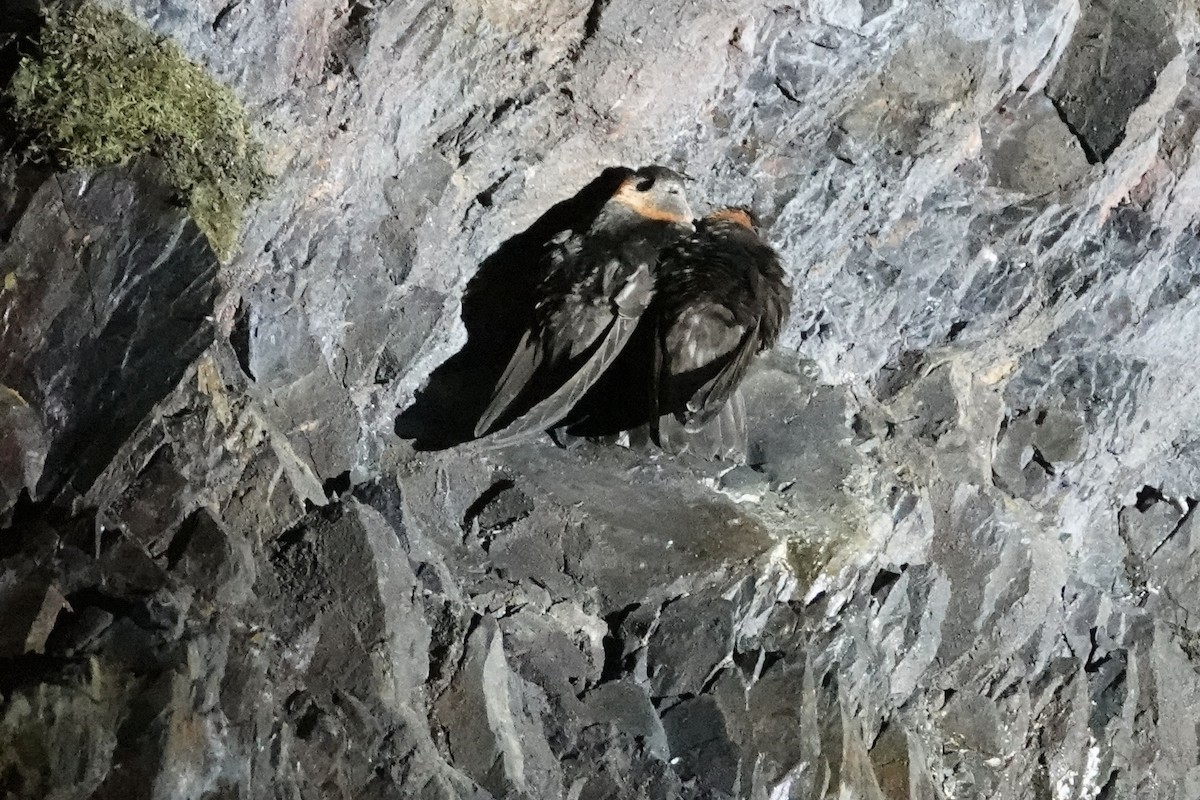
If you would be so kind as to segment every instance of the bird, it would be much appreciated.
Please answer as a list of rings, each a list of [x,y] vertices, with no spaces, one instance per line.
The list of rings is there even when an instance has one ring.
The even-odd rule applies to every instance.
[[[667,167],[655,165],[628,172],[591,220],[584,220],[549,239],[540,261],[534,287],[536,298],[528,325],[475,426],[475,437],[487,437],[493,445],[507,444],[556,427],[605,372],[628,342],[654,295],[654,271],[660,252],[695,228],[684,187],[685,176]]]
[[[713,212],[701,220],[694,235],[682,240],[658,265],[655,306],[650,317],[657,326],[657,391],[653,393],[659,414],[671,415],[690,429],[710,421],[738,387],[755,355],[773,347],[790,313],[792,291],[777,253],[761,236],[761,222],[747,207],[729,207]]]
[[[572,437],[611,437],[620,431],[645,433],[659,448],[687,449],[687,438],[703,435],[715,455],[745,451],[745,411],[738,388],[755,356],[773,347],[788,317],[793,294],[776,250],[762,238],[760,221],[748,208],[734,206],[716,210],[697,222],[695,231],[663,250],[655,270],[655,294],[625,352],[604,381],[587,396],[563,428]]]

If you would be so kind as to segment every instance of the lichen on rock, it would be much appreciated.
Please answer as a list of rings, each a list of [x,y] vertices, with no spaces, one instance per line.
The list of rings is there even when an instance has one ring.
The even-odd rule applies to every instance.
[[[252,137],[243,106],[230,90],[213,79],[198,65],[186,59],[175,43],[153,34],[122,13],[90,2],[73,9],[60,5],[49,7],[36,51],[23,59],[7,91],[14,116],[31,148],[72,166],[101,167],[124,163],[136,155],[150,154],[164,161],[168,180],[184,197],[195,220],[221,258],[228,258],[236,246],[242,215],[248,203],[262,192],[266,180],[257,143]]]

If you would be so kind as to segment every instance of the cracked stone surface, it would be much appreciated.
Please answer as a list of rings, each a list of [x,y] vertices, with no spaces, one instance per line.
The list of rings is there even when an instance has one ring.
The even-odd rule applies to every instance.
[[[118,0],[112,3],[177,44],[245,101],[276,178],[248,217],[238,255],[221,265],[148,161],[89,172],[52,172],[3,143],[0,194],[0,795],[17,798],[674,798],[1047,798],[1200,798],[1200,528],[1200,355],[1200,29],[1194,4],[1154,0],[968,0],[962,3],[569,0],[378,2]],[[790,327],[744,385],[751,451],[744,466],[596,444],[421,449],[397,434],[397,417],[466,339],[463,298],[483,262],[610,166],[651,163],[686,169],[693,208],[750,203],[762,216],[796,287]],[[473,295],[500,307],[521,287],[515,275]],[[447,416],[478,401],[467,385],[441,398]],[[0,77],[18,41],[0,18]]]

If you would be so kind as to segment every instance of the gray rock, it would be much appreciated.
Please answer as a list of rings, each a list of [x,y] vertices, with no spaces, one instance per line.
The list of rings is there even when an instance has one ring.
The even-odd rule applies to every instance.
[[[705,788],[729,795],[736,790],[739,764],[736,745],[730,740],[724,717],[716,701],[707,695],[683,701],[669,709],[663,716],[663,723],[672,755],[672,765],[684,781],[696,781]]]
[[[1058,112],[1050,98],[1040,93],[1031,95],[1018,93],[1011,108],[1006,104],[998,107],[993,117],[985,120],[982,130],[989,182],[998,187],[1036,197],[1041,197],[1071,190],[1089,171],[1088,159],[1080,140]]]
[[[220,266],[148,162],[67,173],[33,159],[0,123],[0,784],[15,796],[527,798],[1136,797],[1191,800],[1200,795],[1195,500],[1200,489],[1197,237],[1198,30],[1186,8],[1161,2],[756,3],[547,0],[445,4],[123,0],[114,4],[174,42],[246,103],[274,181],[248,214],[237,254]],[[685,169],[694,208],[753,204],[788,270],[796,298],[788,330],[743,382],[749,448],[743,464],[584,442],[560,450],[544,439],[500,450],[463,441],[522,327],[540,237],[568,222],[605,166],[654,163]],[[22,0],[0,24],[0,83],[32,45],[36,3]]]
[[[37,411],[49,443],[37,484],[27,487],[35,497],[51,496],[69,482],[75,492],[84,493],[157,401],[175,386],[188,366],[212,340],[211,309],[216,293],[217,260],[195,225],[161,185],[151,165],[132,170],[112,170],[93,175],[76,174],[47,180],[31,198],[0,253],[0,270],[13,285],[6,290],[6,325],[0,332],[0,349],[9,355],[0,367],[0,383],[15,391]],[[76,241],[86,247],[86,258],[65,243]],[[147,325],[149,308],[156,324]]]
[[[46,435],[36,412],[18,393],[8,387],[0,386],[0,508],[10,511],[15,506],[22,491],[36,485],[40,477],[49,445]]]
[[[509,671],[495,621],[483,618],[468,639],[464,661],[446,693],[435,704],[437,719],[446,728],[450,754],[466,773],[495,796],[561,797],[562,777],[541,733],[539,722],[527,712],[524,683]]]
[[[649,642],[647,670],[652,694],[656,697],[670,697],[700,693],[718,665],[732,656],[733,640],[733,607],[729,600],[709,595],[689,595],[671,602],[661,611]]]
[[[465,524],[476,522],[483,531],[490,532],[510,525],[528,516],[533,509],[531,500],[508,480],[501,480],[495,484],[468,509]]]
[[[0,628],[0,658],[10,658],[28,653],[42,653],[49,635],[60,612],[66,605],[66,599],[57,588],[44,577],[40,580],[32,576],[27,580],[0,588],[0,601],[6,609],[4,620]]]
[[[1187,637],[1200,634],[1200,578],[1195,569],[1195,560],[1200,543],[1195,511],[1189,509],[1188,513],[1174,525],[1145,561],[1146,588],[1153,593],[1152,607],[1156,609],[1161,619],[1185,631]]]
[[[1064,120],[1078,138],[1090,161],[1105,161],[1124,137],[1129,117],[1150,95],[1163,68],[1179,51],[1178,43],[1171,33],[1167,8],[1153,0],[1116,4],[1095,0],[1086,4],[1059,67],[1047,88],[1047,94],[1056,105]]]
[[[631,737],[643,739],[648,752],[666,761],[669,756],[669,748],[663,725],[645,689],[637,683],[627,678],[603,684],[588,692],[585,698],[586,703],[595,720],[602,723],[611,723],[621,732]]]

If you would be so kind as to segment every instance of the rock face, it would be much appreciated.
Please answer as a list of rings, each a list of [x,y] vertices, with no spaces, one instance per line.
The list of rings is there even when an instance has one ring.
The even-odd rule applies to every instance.
[[[1194,510],[1200,491],[1200,238],[1200,30],[1193,5],[1159,0],[741,3],[538,0],[449,3],[116,1],[235,90],[254,117],[275,182],[247,219],[239,254],[222,266],[148,161],[87,173],[52,173],[8,149],[0,170],[0,786],[10,797],[670,798],[1194,798],[1200,796],[1200,539]],[[611,165],[655,162],[694,174],[693,207],[751,203],[766,220],[796,289],[790,330],[744,385],[752,450],[743,466],[594,445],[418,449],[397,417],[464,342],[463,295],[502,311],[520,280],[469,284],[482,264],[521,263],[512,239]],[[447,419],[479,400],[468,381],[438,398]],[[0,77],[9,75],[15,39],[0,31]]]

